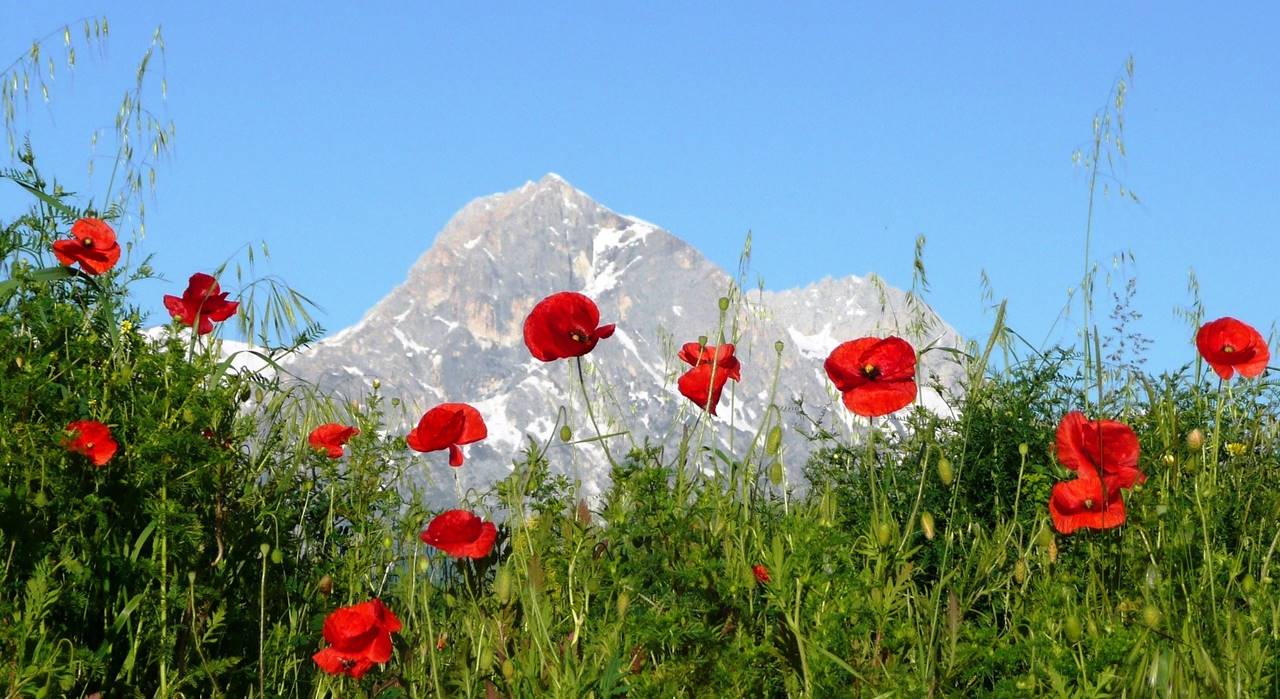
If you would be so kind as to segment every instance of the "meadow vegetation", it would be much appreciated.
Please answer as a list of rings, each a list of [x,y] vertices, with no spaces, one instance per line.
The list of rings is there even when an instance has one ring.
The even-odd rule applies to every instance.
[[[28,149],[0,182],[31,195],[29,210],[0,213],[0,685],[8,696],[541,697],[769,696],[1274,696],[1280,693],[1280,599],[1272,568],[1280,538],[1280,394],[1271,375],[1221,380],[1185,338],[1154,339],[1188,344],[1181,370],[1150,376],[1137,363],[1103,355],[1103,337],[1087,323],[1079,347],[1030,348],[1005,324],[1002,304],[990,335],[953,359],[964,364],[967,380],[949,395],[951,414],[909,405],[889,417],[857,417],[855,431],[795,416],[795,406],[770,404],[755,439],[732,454],[719,448],[710,434],[668,451],[611,444],[611,485],[597,503],[578,498],[575,485],[552,466],[568,449],[601,450],[594,415],[561,412],[549,434],[531,435],[510,476],[451,505],[497,523],[492,545],[446,556],[442,537],[421,537],[439,513],[411,486],[421,473],[447,479],[451,468],[440,451],[425,451],[430,426],[409,441],[376,383],[354,401],[338,401],[284,373],[237,370],[210,335],[183,329],[202,320],[169,307],[175,319],[161,336],[141,329],[159,322],[142,316],[129,284],[151,273],[146,262],[122,262],[100,271],[58,264],[53,245],[84,219],[116,220],[117,206],[99,210],[45,178]],[[1056,436],[1065,416],[1077,411],[1133,428],[1144,479],[1124,488],[1122,524],[1064,534],[1048,505],[1055,486],[1072,477]],[[306,323],[305,298],[271,285],[255,300],[242,293],[236,314],[262,334],[257,353],[271,366],[315,337]],[[325,622],[345,608],[377,600],[395,617],[369,628],[362,645],[390,637],[389,658],[350,676],[355,665],[338,663],[337,672],[312,657],[338,645]],[[815,450],[804,468],[807,484],[788,483],[779,462],[782,430],[806,425]],[[323,423],[351,426],[333,456],[307,439]],[[1095,125],[1094,171],[1113,135],[1110,107]],[[117,448],[88,443],[72,422],[102,422]],[[463,419],[444,416],[452,435],[433,450],[464,444]],[[720,308],[723,320],[740,312],[736,289]],[[1090,309],[1092,267],[1087,252],[1083,304]],[[549,361],[593,362],[588,353]],[[728,321],[708,335],[720,346]]]

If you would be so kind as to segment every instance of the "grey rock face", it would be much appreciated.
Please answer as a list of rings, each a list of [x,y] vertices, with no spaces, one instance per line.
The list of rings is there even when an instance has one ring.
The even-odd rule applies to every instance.
[[[715,344],[721,328],[718,299],[730,293],[732,278],[682,240],[650,223],[608,210],[557,176],[550,175],[512,191],[474,200],[453,217],[399,285],[354,325],[322,341],[291,362],[290,371],[353,399],[365,394],[374,378],[381,379],[384,395],[401,398],[408,410],[401,428],[407,432],[426,409],[444,401],[474,404],[489,425],[489,438],[465,448],[467,463],[456,472],[462,487],[483,490],[508,473],[530,435],[540,443],[551,441],[552,469],[581,479],[586,495],[596,495],[607,485],[608,465],[599,443],[566,446],[551,438],[558,411],[563,405],[577,440],[596,434],[585,408],[574,361],[543,363],[532,358],[523,343],[523,321],[533,305],[552,292],[577,290],[596,300],[603,324],[617,323],[617,332],[584,358],[585,378],[601,433],[628,432],[607,442],[615,458],[646,439],[673,454],[680,434],[688,429],[695,444],[719,444],[741,457],[767,410],[775,365],[780,367],[774,403],[783,408],[802,398],[809,414],[848,427],[853,424],[828,382],[821,363],[839,342],[871,334],[901,334],[920,348],[930,342],[959,347],[961,339],[926,307],[914,311],[933,327],[916,335],[906,332],[911,314],[904,293],[861,278],[825,279],[804,288],[777,292],[746,291],[722,329],[731,342],[736,336],[743,381],[726,387],[717,418],[706,416],[678,393],[676,380],[686,367],[674,357],[681,344],[705,335]],[[436,483],[433,496],[451,502],[454,488],[444,452],[417,456],[424,483]],[[796,478],[810,445],[793,430],[786,430],[784,460],[790,477]],[[929,353],[923,366],[946,386],[957,387],[961,370],[937,353]],[[921,402],[932,409],[945,408],[933,391],[921,391]],[[700,469],[711,469],[715,462],[694,449]],[[780,361],[774,347],[777,340],[785,342]]]

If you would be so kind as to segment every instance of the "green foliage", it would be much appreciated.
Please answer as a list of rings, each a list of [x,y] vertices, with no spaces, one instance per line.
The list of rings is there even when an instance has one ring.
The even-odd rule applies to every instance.
[[[0,682],[6,696],[663,697],[698,696],[1273,696],[1280,692],[1280,604],[1272,569],[1279,537],[1280,393],[1269,378],[1212,386],[1199,365],[1159,378],[1065,348],[1039,353],[992,372],[987,360],[1006,334],[1002,303],[989,344],[963,372],[970,377],[950,416],[917,409],[865,426],[849,441],[818,429],[805,492],[788,490],[773,466],[782,444],[777,405],[768,405],[756,439],[731,454],[692,438],[675,454],[639,447],[613,465],[611,485],[596,503],[587,502],[555,467],[571,448],[601,448],[599,431],[576,441],[559,414],[544,444],[531,439],[507,478],[463,503],[502,523],[494,551],[480,560],[452,560],[418,540],[433,513],[411,484],[441,465],[410,454],[376,384],[354,402],[339,403],[304,384],[233,369],[214,336],[193,337],[174,326],[158,339],[138,330],[146,320],[129,301],[128,282],[150,274],[145,262],[96,277],[50,264],[49,248],[84,211],[73,196],[40,176],[29,148],[3,180],[32,195],[31,208],[0,228],[0,557]],[[1054,429],[1068,410],[1130,423],[1139,437],[1146,482],[1126,494],[1127,522],[1119,529],[1060,536],[1051,528],[1045,502],[1066,471],[1057,464]],[[391,661],[358,680],[323,675],[309,657],[323,646],[323,622],[334,609],[377,597],[402,621]],[[306,299],[276,280],[241,280],[242,332],[259,339],[270,367],[319,332],[305,312]],[[67,423],[87,418],[109,424],[120,451],[102,468],[64,447]],[[339,460],[307,447],[309,430],[329,420],[360,428]],[[688,462],[702,456],[726,468],[708,477]],[[919,240],[916,287],[927,288]]]

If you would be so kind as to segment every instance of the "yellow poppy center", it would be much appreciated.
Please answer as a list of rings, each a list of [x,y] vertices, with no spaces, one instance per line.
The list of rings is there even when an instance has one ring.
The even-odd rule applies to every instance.
[[[1093,499],[1089,498],[1084,500],[1084,504],[1087,509],[1093,509],[1094,503]]]
[[[869,363],[862,368],[862,373],[869,379],[874,379],[878,377],[880,373],[879,368]]]
[[[81,240],[83,246],[87,248],[94,248],[94,242],[90,237],[86,237]]]
[[[574,330],[569,333],[571,339],[576,342],[585,343],[587,340],[586,336],[581,332],[577,330]]]
[[[1232,345],[1227,344],[1222,347],[1222,351],[1225,353],[1232,353],[1236,350]]]

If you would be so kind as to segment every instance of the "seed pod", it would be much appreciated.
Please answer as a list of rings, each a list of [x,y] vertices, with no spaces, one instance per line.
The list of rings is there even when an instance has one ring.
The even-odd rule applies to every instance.
[[[572,430],[569,425],[565,424],[561,428],[559,432],[559,437],[562,442],[567,443],[572,440]]]
[[[727,311],[729,307],[730,303],[730,299],[727,297],[720,297],[718,301],[719,307],[721,311]]]
[[[619,617],[625,617],[626,613],[629,608],[630,602],[630,596],[628,591],[624,589],[625,590],[620,591],[616,600],[616,608]]]
[[[283,554],[281,549],[277,548],[271,551],[271,559],[272,563],[278,565],[283,563]]]
[[[783,468],[779,460],[775,459],[769,467],[769,476],[771,483],[775,486],[780,486],[783,481]]]
[[[782,431],[780,426],[774,425],[768,433],[766,440],[766,451],[769,455],[773,456],[777,455],[780,449],[782,436]]]
[[[1029,449],[1029,445],[1025,442],[1023,442],[1018,445],[1018,451],[1020,455],[1024,457],[1028,455]]]
[[[267,543],[263,543],[259,545],[261,557],[265,559],[269,553],[271,549],[271,545]]]
[[[511,591],[511,574],[508,566],[501,566],[497,572],[495,577],[494,588],[499,601],[503,606],[509,603]]]
[[[876,525],[876,536],[879,546],[886,547],[891,543],[892,535],[892,528],[888,522],[881,522]]]
[[[921,514],[921,525],[926,539],[933,540],[935,535],[935,521],[933,516],[930,512],[926,511]]]
[[[323,596],[328,596],[332,593],[334,585],[332,577],[326,574],[320,578],[317,584],[317,591]]]
[[[954,478],[954,472],[951,461],[944,455],[941,455],[937,463],[937,472],[940,479],[944,486],[950,486]]]
[[[374,378],[371,383],[372,383],[372,387],[375,391],[381,388],[381,382],[378,378]]]
[[[782,353],[785,346],[784,342],[780,340],[776,341],[774,346],[777,353],[780,354]]]
[[[527,576],[531,587],[536,591],[541,592],[545,584],[545,576],[540,559],[535,553],[529,560],[527,566]]]
[[[1069,641],[1075,643],[1081,640],[1083,634],[1083,630],[1080,620],[1074,615],[1068,616],[1064,624],[1064,631]]]
[[[1159,627],[1162,617],[1161,612],[1153,605],[1147,605],[1143,611],[1143,623],[1149,628],[1154,630]]]

